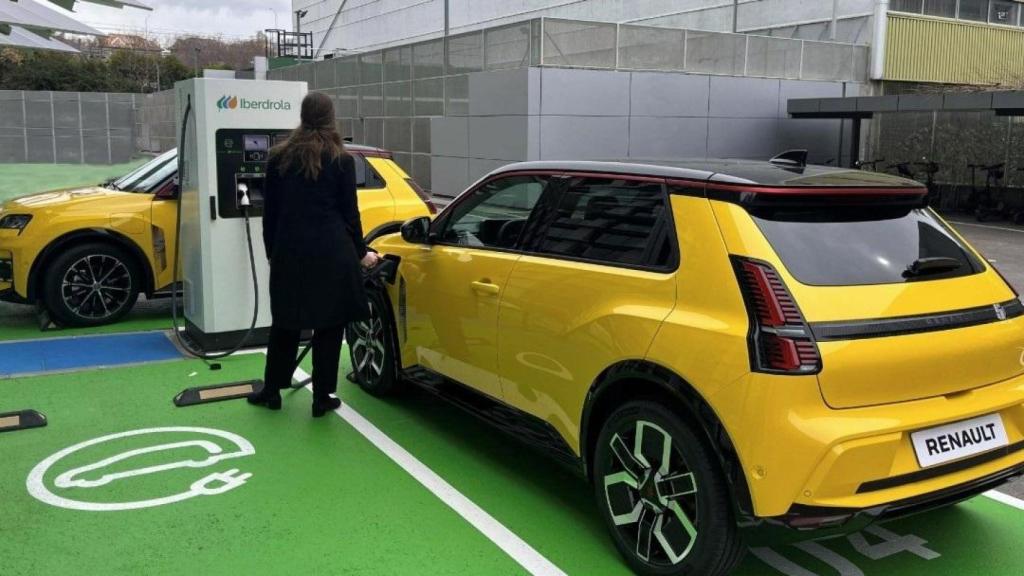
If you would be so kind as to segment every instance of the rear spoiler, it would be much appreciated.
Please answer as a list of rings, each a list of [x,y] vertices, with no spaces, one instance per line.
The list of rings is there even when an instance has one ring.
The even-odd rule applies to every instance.
[[[674,180],[668,180],[671,193],[701,197],[733,203],[751,207],[764,206],[841,205],[861,206],[866,205],[896,205],[914,207],[925,207],[928,190],[923,187],[776,187],[734,183],[704,182]]]

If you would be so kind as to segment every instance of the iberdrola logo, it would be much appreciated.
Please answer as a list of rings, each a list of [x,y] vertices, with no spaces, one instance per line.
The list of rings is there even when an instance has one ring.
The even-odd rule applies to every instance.
[[[291,103],[283,99],[275,100],[270,99],[256,100],[244,98],[239,98],[236,96],[224,96],[217,101],[217,108],[220,110],[234,110],[240,108],[246,110],[275,111],[290,111],[292,107]]]
[[[235,109],[238,107],[238,98],[235,96],[223,96],[217,103],[217,107],[222,110]]]

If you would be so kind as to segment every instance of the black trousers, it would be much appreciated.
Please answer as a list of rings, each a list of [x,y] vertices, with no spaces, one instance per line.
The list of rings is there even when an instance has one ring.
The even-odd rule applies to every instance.
[[[325,329],[317,329],[312,339],[313,378],[314,400],[323,400],[337,392],[340,354],[344,336],[344,326]],[[267,390],[277,390],[289,388],[291,384],[300,342],[300,331],[271,326],[264,380]]]

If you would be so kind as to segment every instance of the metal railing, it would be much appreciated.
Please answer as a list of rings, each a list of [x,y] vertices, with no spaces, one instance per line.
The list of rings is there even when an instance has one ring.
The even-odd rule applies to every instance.
[[[537,66],[614,70],[644,70],[805,80],[844,81],[867,81],[869,48],[862,45],[671,28],[548,18],[541,18],[450,36],[447,40],[437,39],[273,70],[272,78],[308,81],[313,89],[358,86],[377,83],[442,77],[481,71]]]

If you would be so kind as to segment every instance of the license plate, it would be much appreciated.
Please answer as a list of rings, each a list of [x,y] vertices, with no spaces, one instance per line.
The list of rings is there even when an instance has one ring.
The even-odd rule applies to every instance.
[[[994,414],[911,433],[911,437],[919,464],[923,468],[934,466],[976,455],[1007,446],[1009,442],[1002,419],[998,414]]]

